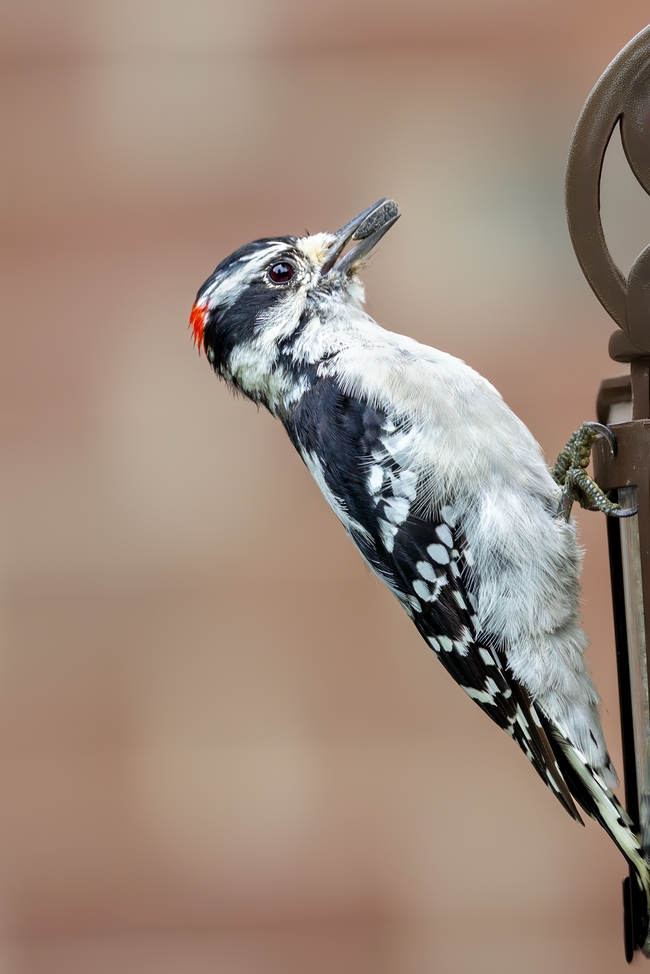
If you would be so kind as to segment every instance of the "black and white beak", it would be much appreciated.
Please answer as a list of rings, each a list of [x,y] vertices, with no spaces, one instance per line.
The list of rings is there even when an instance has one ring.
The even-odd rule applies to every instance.
[[[335,239],[320,270],[321,276],[325,276],[333,270],[345,273],[366,256],[399,218],[398,205],[392,200],[382,199],[364,211],[334,234]],[[347,244],[355,239],[361,241],[343,256],[341,256]]]

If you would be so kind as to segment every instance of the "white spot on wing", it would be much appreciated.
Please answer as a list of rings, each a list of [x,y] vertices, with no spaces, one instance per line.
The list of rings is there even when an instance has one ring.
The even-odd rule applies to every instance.
[[[385,515],[388,520],[397,525],[401,524],[408,516],[410,506],[409,501],[404,498],[391,498],[385,502]]]
[[[383,519],[379,519],[379,528],[382,541],[387,551],[392,553],[394,546],[394,537],[397,532],[398,528],[387,521]]]
[[[408,467],[409,455],[413,445],[413,435],[411,430],[399,430],[383,439],[383,444],[388,453],[401,465]]]
[[[368,485],[371,492],[375,495],[381,488],[383,483],[384,475],[383,469],[379,466],[375,465],[371,469],[368,479]]]
[[[435,570],[429,562],[420,561],[416,563],[416,569],[421,577],[431,582],[435,582],[437,578]]]
[[[494,697],[488,692],[475,689],[470,687],[462,686],[462,689],[473,699],[486,704],[494,704]],[[512,728],[510,728],[509,733],[512,733]]]
[[[442,524],[436,527],[435,532],[440,541],[449,549],[453,549],[453,538],[449,528],[446,524]]]
[[[455,589],[453,593],[454,598],[461,609],[465,609],[466,611],[466,606],[465,601],[461,592]]]
[[[449,552],[445,546],[440,544],[432,544],[427,547],[427,552],[432,559],[434,561],[440,564],[448,564],[450,560]]]
[[[433,601],[433,597],[428,585],[423,581],[419,579],[413,582],[413,588],[417,595],[425,602]]]

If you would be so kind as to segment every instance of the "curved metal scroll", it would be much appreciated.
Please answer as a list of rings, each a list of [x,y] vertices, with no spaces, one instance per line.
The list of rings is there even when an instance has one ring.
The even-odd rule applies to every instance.
[[[576,125],[571,144],[566,177],[566,205],[569,230],[576,255],[589,284],[602,304],[621,330],[612,335],[609,346],[610,356],[617,361],[628,361],[650,355],[650,245],[644,249],[633,264],[627,279],[614,262],[605,241],[600,214],[600,183],[604,155],[616,124],[620,122],[623,147],[631,169],[646,193],[650,194],[650,25],[632,39],[611,63],[591,92]]]

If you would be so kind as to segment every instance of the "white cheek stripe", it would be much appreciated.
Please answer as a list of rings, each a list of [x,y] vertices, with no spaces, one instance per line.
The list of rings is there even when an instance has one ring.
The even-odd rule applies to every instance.
[[[280,254],[286,249],[286,244],[271,245],[262,251],[248,255],[241,259],[241,266],[235,269],[231,267],[219,273],[218,277],[202,295],[201,300],[207,300],[211,307],[218,306],[228,308],[232,306],[241,294],[249,285],[256,275],[261,272],[267,263]]]

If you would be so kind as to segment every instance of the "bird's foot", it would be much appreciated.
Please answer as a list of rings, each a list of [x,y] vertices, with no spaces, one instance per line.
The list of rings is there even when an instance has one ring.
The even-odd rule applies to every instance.
[[[559,456],[551,472],[556,482],[564,488],[557,515],[568,521],[575,500],[584,508],[602,512],[609,516],[626,517],[636,513],[636,509],[621,509],[620,505],[609,500],[601,489],[587,473],[586,469],[590,462],[592,446],[596,438],[601,435],[607,438],[612,455],[616,455],[616,441],[613,433],[608,427],[598,423],[586,422],[571,437]]]

